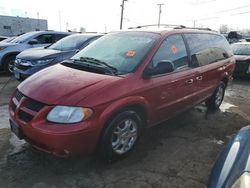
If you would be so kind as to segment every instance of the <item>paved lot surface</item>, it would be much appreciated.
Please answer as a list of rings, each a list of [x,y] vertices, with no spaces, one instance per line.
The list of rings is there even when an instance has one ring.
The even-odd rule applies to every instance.
[[[10,80],[0,94],[0,187],[24,187],[41,188],[49,187],[53,188],[74,187],[105,187],[109,188],[118,187],[145,187],[196,188],[205,187],[208,178],[209,172],[217,156],[228,140],[242,127],[250,124],[250,80],[236,80],[228,88],[225,99],[220,111],[214,112],[209,112],[204,105],[198,106],[182,114],[177,117],[158,126],[147,130],[133,153],[127,158],[112,164],[105,164],[101,163],[92,157],[80,158],[59,158],[34,151],[29,145],[22,141],[17,140],[15,136],[9,131],[7,105],[10,96],[19,82]],[[4,86],[6,82],[9,78],[5,76],[0,76],[0,89]]]

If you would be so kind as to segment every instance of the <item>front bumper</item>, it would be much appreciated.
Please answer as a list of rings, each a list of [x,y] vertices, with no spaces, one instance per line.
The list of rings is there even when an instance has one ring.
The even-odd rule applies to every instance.
[[[61,125],[48,122],[46,119],[47,113],[54,107],[45,105],[41,107],[39,102],[34,100],[30,99],[25,96],[18,96],[21,94],[16,92],[11,100],[9,105],[10,121],[17,125],[20,132],[24,139],[33,146],[39,150],[59,156],[63,156],[84,155],[93,153],[95,151],[98,140],[100,133],[100,128],[98,128],[95,121],[88,121],[70,125]],[[30,107],[29,100],[32,100],[33,105],[32,110]]]
[[[23,80],[37,72],[43,69],[49,67],[47,66],[51,66],[47,64],[48,65],[34,66],[27,66],[19,65],[15,64],[14,70],[14,74],[16,78],[16,79],[21,80]]]

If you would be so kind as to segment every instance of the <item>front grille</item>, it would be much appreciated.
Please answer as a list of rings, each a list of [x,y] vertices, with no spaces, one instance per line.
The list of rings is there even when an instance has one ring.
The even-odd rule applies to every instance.
[[[17,100],[18,101],[20,101],[24,95],[18,90],[17,91],[15,97]]]
[[[31,67],[32,66],[24,66],[19,64],[15,64],[15,66],[17,69],[25,71]]]
[[[18,116],[20,119],[26,122],[30,122],[33,118],[33,116],[21,110],[20,109]]]
[[[235,71],[237,73],[246,73],[250,64],[250,62],[246,62],[238,61],[236,62]]]
[[[21,107],[17,107],[20,108],[20,110],[17,110],[17,108],[16,104],[12,101],[10,106],[13,111],[14,112],[18,111],[17,112],[18,117],[23,121],[28,123],[29,122],[33,119],[33,115],[30,114],[22,110],[22,107],[24,107],[34,112],[38,112],[46,105],[42,103],[27,97],[28,96],[24,96],[19,90],[17,90],[15,96],[15,97],[19,103],[21,102],[21,104],[19,104],[17,105]],[[20,100],[23,98],[24,98],[24,100]]]
[[[32,99],[28,99],[25,105],[25,107],[33,111],[39,112],[44,106],[44,104],[39,102]]]

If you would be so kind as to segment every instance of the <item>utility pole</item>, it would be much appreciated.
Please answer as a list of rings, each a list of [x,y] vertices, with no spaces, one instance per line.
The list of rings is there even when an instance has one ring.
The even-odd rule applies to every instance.
[[[196,20],[194,20],[193,22],[193,26],[195,29],[196,25]]]
[[[128,0],[122,0],[122,4],[120,5],[121,7],[121,16],[120,25],[120,29],[122,29],[123,19],[124,6],[124,2]]]
[[[160,27],[160,23],[161,13],[162,12],[161,8],[164,4],[162,2],[161,4],[157,4],[159,7],[159,12],[158,23],[158,27]]]
[[[59,18],[59,26],[61,32],[61,11],[59,9],[59,16],[58,14]]]

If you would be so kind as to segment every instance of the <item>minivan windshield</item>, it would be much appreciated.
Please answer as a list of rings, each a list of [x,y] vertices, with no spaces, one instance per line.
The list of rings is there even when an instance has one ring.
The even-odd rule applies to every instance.
[[[73,35],[71,35],[60,40],[48,47],[50,49],[58,50],[63,51],[67,51],[72,50],[79,49],[84,42],[85,42],[92,37],[94,37],[95,36],[91,35],[75,34]]]
[[[249,44],[245,44],[244,43],[240,44],[232,44],[231,46],[233,50],[235,56],[236,55],[250,55],[250,42]]]
[[[22,43],[26,41],[28,39],[33,36],[35,32],[29,32],[27,33],[26,33],[17,37],[11,41],[9,42],[14,43]]]
[[[157,39],[161,36],[157,33],[129,31],[127,32],[120,32],[112,33],[108,34],[94,42],[72,57],[73,60],[77,60],[81,63],[84,63],[90,59],[101,62],[107,66],[113,67],[115,69],[121,74],[126,74],[132,72],[141,62],[152,47]],[[91,63],[94,65],[94,61],[89,61]]]

